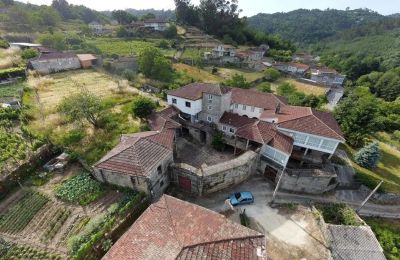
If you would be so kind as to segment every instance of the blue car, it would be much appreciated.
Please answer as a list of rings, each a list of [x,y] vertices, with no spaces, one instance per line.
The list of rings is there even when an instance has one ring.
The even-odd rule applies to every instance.
[[[230,195],[229,198],[231,205],[234,206],[241,205],[250,204],[254,202],[254,198],[251,192],[237,192],[235,193]]]

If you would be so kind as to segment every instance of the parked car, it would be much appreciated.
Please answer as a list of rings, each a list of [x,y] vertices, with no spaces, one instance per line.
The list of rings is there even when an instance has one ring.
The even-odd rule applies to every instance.
[[[235,193],[234,193],[229,196],[229,200],[232,206],[250,204],[254,202],[254,198],[251,192],[237,192]]]

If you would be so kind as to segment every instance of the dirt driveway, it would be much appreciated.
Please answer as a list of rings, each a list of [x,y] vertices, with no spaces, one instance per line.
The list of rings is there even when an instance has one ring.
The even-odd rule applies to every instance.
[[[233,188],[215,194],[209,195],[199,198],[185,198],[192,202],[218,212],[225,212],[229,209],[223,202],[233,191],[251,191],[256,199],[254,204],[243,206],[235,209],[235,214],[228,214],[232,220],[238,221],[238,212],[244,209],[252,223],[252,227],[265,234],[267,238],[267,251],[268,259],[286,260],[303,259],[331,259],[330,253],[322,234],[318,224],[318,218],[309,207],[297,205],[282,205],[276,208],[271,208],[268,204],[273,187],[260,176],[256,176],[243,183]]]

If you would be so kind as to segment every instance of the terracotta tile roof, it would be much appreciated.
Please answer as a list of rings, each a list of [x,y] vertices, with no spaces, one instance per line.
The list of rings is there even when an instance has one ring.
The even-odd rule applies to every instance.
[[[247,118],[249,117],[240,116],[237,114],[229,112],[224,112],[224,113],[220,119],[220,123],[232,126],[236,128],[239,128],[249,124],[253,124],[253,123],[257,122],[257,119]]]
[[[319,111],[315,109],[307,107],[302,107],[288,106],[281,109],[279,113],[277,114],[278,118],[278,126],[284,128],[293,130],[317,135],[332,138],[338,140],[345,141],[344,136],[337,122],[331,113]]]
[[[95,60],[97,59],[94,55],[90,54],[77,54],[77,56],[80,61]]]
[[[173,106],[170,106],[159,112],[155,112],[151,114],[148,120],[151,128],[154,131],[162,131],[165,129],[171,129],[180,128],[182,124],[180,124],[171,118],[179,114],[179,110]]]
[[[288,66],[296,67],[298,69],[302,69],[307,70],[311,67],[309,65],[300,63],[288,63]]]
[[[168,94],[174,96],[184,98],[191,100],[197,100],[202,98],[203,93],[206,93],[216,95],[220,95],[218,96],[228,93],[231,89],[228,87],[217,84],[205,83],[192,83],[190,84],[185,86],[181,88],[174,90],[168,92]]]
[[[236,133],[237,136],[257,142],[261,144],[266,144],[288,154],[291,154],[294,140],[290,137],[284,134],[279,132],[275,125],[271,123],[259,121],[251,125],[248,125],[238,130]]]
[[[212,211],[194,204],[177,199],[167,195],[163,195],[158,202],[154,203],[142,214],[125,234],[117,241],[103,258],[105,260],[120,260],[147,259],[151,260],[168,259],[235,259],[239,260],[254,259],[266,259],[265,252],[265,239],[264,235],[226,219],[224,216]]]
[[[264,93],[253,90],[249,90],[236,88],[232,88],[232,103],[241,104],[267,109],[276,109],[277,104],[286,105],[287,103],[286,98],[269,93]]]
[[[147,176],[155,168],[166,158],[172,154],[172,151],[174,139],[174,130],[167,130],[162,132],[151,131],[128,135],[121,136],[120,143],[99,161],[94,166],[95,168],[102,169],[134,176]]]

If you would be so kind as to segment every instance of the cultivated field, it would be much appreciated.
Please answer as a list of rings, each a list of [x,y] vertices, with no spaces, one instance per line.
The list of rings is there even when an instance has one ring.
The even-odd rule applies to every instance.
[[[265,75],[261,72],[256,72],[248,70],[241,69],[225,68],[218,68],[218,70],[217,75],[223,78],[224,79],[228,79],[232,77],[233,75],[238,74],[243,75],[249,83],[250,82],[261,78]]]
[[[18,97],[21,95],[23,88],[25,85],[25,83],[14,83],[12,84],[0,85],[0,97]]]
[[[68,239],[80,232],[92,218],[106,211],[110,205],[119,201],[122,199],[122,194],[112,190],[107,190],[101,198],[94,201],[86,206],[80,206],[76,203],[67,203],[56,198],[54,192],[54,188],[61,184],[63,180],[71,177],[83,171],[81,167],[77,165],[71,165],[62,173],[56,173],[52,179],[46,184],[42,186],[20,189],[15,192],[0,202],[0,237],[12,243],[16,243],[8,253],[4,259],[68,259]]]
[[[285,79],[284,81],[294,85],[298,91],[302,92],[309,95],[309,94],[313,94],[318,96],[320,95],[324,95],[328,89],[328,88],[317,86],[297,81],[294,79]]]

